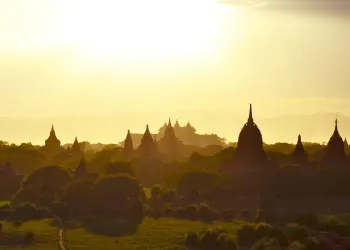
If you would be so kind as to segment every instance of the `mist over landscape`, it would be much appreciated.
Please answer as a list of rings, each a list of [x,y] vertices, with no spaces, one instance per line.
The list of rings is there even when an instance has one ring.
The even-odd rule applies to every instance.
[[[141,133],[148,123],[155,132],[169,117],[184,123],[190,120],[201,133],[214,133],[234,142],[245,120],[249,103],[253,103],[255,116],[263,132],[264,141],[269,142],[283,141],[294,142],[297,134],[301,133],[307,141],[325,142],[333,125],[336,114],[340,115],[339,119],[341,134],[346,137],[349,133],[350,101],[350,74],[347,66],[350,62],[350,52],[347,48],[350,43],[349,1],[225,1],[214,14],[210,11],[213,7],[204,2],[202,6],[190,1],[187,9],[175,9],[187,19],[188,31],[182,22],[177,29],[171,18],[157,12],[152,20],[143,24],[145,29],[156,38],[147,38],[144,43],[149,45],[149,54],[144,54],[143,44],[133,43],[134,51],[126,45],[127,41],[142,39],[146,35],[138,30],[138,23],[131,19],[133,14],[124,17],[135,31],[132,35],[124,32],[119,21],[112,12],[105,11],[108,3],[86,3],[85,9],[81,13],[79,22],[74,19],[78,2],[51,4],[37,0],[12,15],[1,13],[0,21],[0,94],[1,139],[13,142],[31,141],[36,144],[42,144],[52,123],[56,126],[62,140],[69,142],[76,136],[84,140],[107,142],[120,142],[128,129]],[[176,46],[156,33],[167,25],[169,39],[179,39]],[[35,5],[46,8],[45,14],[36,15]],[[89,22],[89,15],[101,15],[96,24]],[[196,22],[189,17],[197,12],[193,6],[202,14]],[[108,27],[112,22],[115,32],[97,28]],[[129,4],[119,8],[130,11]],[[71,29],[63,29],[68,21]],[[92,55],[90,51],[96,51],[100,56]]]
[[[0,249],[24,248],[30,250],[42,249],[141,250],[321,250],[350,249],[350,1],[323,0],[80,0],[0,0]]]

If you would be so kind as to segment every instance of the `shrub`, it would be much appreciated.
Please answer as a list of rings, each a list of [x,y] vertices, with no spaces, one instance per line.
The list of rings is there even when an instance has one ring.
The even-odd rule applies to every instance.
[[[273,221],[273,218],[272,213],[267,210],[263,209],[258,209],[256,213],[256,216],[255,221],[258,222],[262,222]]]
[[[232,210],[225,210],[227,211],[223,211],[220,215],[221,219],[223,219],[225,221],[232,221],[234,218],[234,214]]]
[[[279,245],[283,247],[289,246],[288,245],[288,239],[284,232],[281,230],[277,228],[273,228],[271,232],[271,233],[270,237],[278,241]]]
[[[221,233],[218,237],[216,243],[216,248],[214,249],[229,250],[234,250],[238,249],[238,247],[232,235],[230,235],[226,233]]]
[[[45,208],[40,207],[36,207],[35,205],[29,203],[25,203],[18,206],[13,210],[12,211],[11,215],[12,219],[25,221],[32,220],[40,219],[44,218],[48,218],[51,216],[50,215],[49,211]]]
[[[256,241],[257,237],[255,229],[254,224],[250,223],[245,223],[239,230],[238,228],[237,234],[238,240],[240,245],[245,245]]]
[[[306,250],[305,244],[304,246],[301,242],[297,241],[293,241],[288,247],[287,250]]]
[[[296,241],[305,242],[309,235],[307,228],[305,226],[297,224],[298,223],[288,223],[286,226],[286,232],[287,236],[290,241]]]
[[[320,244],[316,238],[312,237],[308,237],[305,242],[305,246],[307,250],[320,250]]]
[[[185,210],[185,212],[186,218],[193,219],[197,219],[199,216],[198,206],[194,205],[192,205],[188,206]]]
[[[272,236],[272,232],[274,228],[269,224],[265,223],[259,223],[255,225],[256,236],[259,238],[267,237],[271,237]]]
[[[7,210],[11,209],[11,208],[10,204],[6,203],[8,204],[5,204],[1,206],[0,205],[0,210]]]
[[[245,220],[250,220],[251,219],[251,215],[249,211],[247,210],[243,210],[241,214],[240,213],[240,218],[244,219]]]
[[[197,233],[192,232],[188,232],[185,238],[185,244],[190,247],[194,247],[198,246],[198,237]]]
[[[266,239],[266,238],[261,240],[250,249],[253,250],[280,250],[280,246],[277,240],[275,239]]]
[[[300,214],[293,218],[293,221],[301,225],[305,225],[306,227],[315,228],[318,224],[318,219],[315,215],[311,214]]]
[[[208,204],[204,203],[200,203],[198,207],[199,218],[206,220],[210,220],[209,221],[213,220],[218,219],[219,215],[219,214],[215,209],[211,208]]]
[[[221,228],[208,228],[204,230],[203,230],[197,234],[192,232],[187,234],[187,236],[185,240],[187,246],[189,247],[201,249],[205,249],[228,250],[233,250],[238,249],[238,248],[235,241],[233,236],[227,233],[225,229]]]
[[[35,240],[35,236],[34,232],[30,231],[26,233],[24,237],[23,242],[25,244],[30,244],[34,242]]]

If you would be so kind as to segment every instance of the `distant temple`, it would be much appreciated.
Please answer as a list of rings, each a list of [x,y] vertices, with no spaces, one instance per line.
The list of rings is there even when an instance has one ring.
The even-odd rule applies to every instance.
[[[238,165],[238,167],[250,168],[254,168],[268,164],[268,158],[263,148],[263,141],[261,133],[257,125],[254,123],[252,111],[252,105],[250,105],[249,117],[247,123],[243,127],[239,135],[236,153],[235,154],[235,165]]]
[[[341,164],[345,162],[346,158],[344,142],[338,131],[338,122],[336,118],[335,123],[335,128],[333,134],[329,140],[327,146],[325,150],[324,161],[327,163],[337,164]]]
[[[45,141],[44,152],[46,156],[51,157],[61,152],[62,151],[61,144],[60,140],[56,137],[56,133],[55,132],[53,124],[52,126],[49,137]]]
[[[73,177],[74,179],[78,179],[83,178],[87,176],[87,167],[86,162],[84,157],[83,155],[78,165],[75,170]]]
[[[74,144],[73,142],[71,149],[70,147],[70,152],[75,155],[81,156],[83,153],[83,152],[78,141],[77,137],[75,137]]]
[[[171,158],[174,159],[180,156],[182,147],[183,145],[181,141],[178,138],[176,134],[175,129],[172,125],[170,119],[163,134],[163,136],[157,143],[157,147],[159,151]]]
[[[218,145],[225,146],[225,139],[220,137],[215,134],[197,134],[196,129],[188,121],[185,126],[181,127],[178,121],[176,121],[173,127],[174,132],[176,136],[183,144],[190,145],[194,145],[204,147],[211,145]],[[160,127],[157,134],[152,134],[153,138],[158,138],[160,139],[164,137],[166,131],[168,126],[168,122],[165,122],[162,127]],[[132,133],[131,136],[133,143],[134,147],[138,147],[140,145],[143,134],[137,133]],[[124,142],[120,142],[121,145],[124,145]]]
[[[141,143],[137,149],[137,154],[142,157],[145,158],[151,158],[157,155],[158,153],[155,140],[153,138],[149,130],[149,126],[147,124],[145,132],[141,140]]]
[[[126,138],[124,142],[123,152],[123,156],[127,159],[131,159],[132,155],[133,157],[134,150],[133,141],[131,135],[130,130],[128,130]]]
[[[308,161],[308,157],[301,140],[301,134],[300,136],[299,134],[298,139],[295,149],[292,154],[292,162],[298,164],[304,164]]]

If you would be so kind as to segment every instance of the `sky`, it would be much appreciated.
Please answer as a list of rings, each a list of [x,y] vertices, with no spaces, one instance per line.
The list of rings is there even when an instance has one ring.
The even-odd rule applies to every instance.
[[[228,136],[228,129],[232,124],[228,123],[226,130],[217,125],[226,121],[223,116],[229,113],[246,115],[249,103],[253,103],[258,116],[265,117],[335,112],[350,116],[350,49],[350,5],[343,1],[286,1],[251,1],[237,0],[227,1],[223,4],[213,0],[139,0],[121,1],[93,0],[89,1],[77,0],[0,0],[0,118],[45,119],[49,121],[51,117],[100,116],[136,115],[132,119],[124,120],[121,128],[115,127],[117,135],[123,135],[127,126],[138,129],[146,123],[158,123],[172,117],[191,121],[190,112],[205,121],[204,130]],[[130,123],[141,124],[137,128]]]

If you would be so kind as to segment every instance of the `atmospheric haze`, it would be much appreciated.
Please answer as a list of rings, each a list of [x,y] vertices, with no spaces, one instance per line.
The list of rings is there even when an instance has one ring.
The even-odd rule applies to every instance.
[[[57,134],[63,142],[71,142],[75,135],[84,140],[118,143],[123,139],[127,129],[142,133],[148,123],[154,132],[170,117],[186,124],[188,120],[202,133],[215,133],[232,141],[236,140],[240,129],[246,119],[249,103],[253,103],[254,115],[266,141],[294,141],[298,133],[305,133],[304,140],[325,141],[331,134],[336,112],[339,116],[340,129],[344,136],[349,135],[350,99],[350,49],[350,3],[346,1],[227,1],[219,3],[211,0],[86,1],[80,0],[51,1],[41,0],[0,1],[0,117],[0,139],[15,142],[30,141],[41,144],[47,136],[52,123],[55,123]]]

